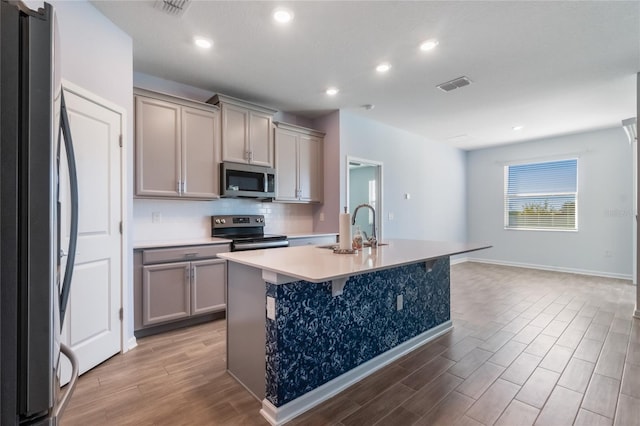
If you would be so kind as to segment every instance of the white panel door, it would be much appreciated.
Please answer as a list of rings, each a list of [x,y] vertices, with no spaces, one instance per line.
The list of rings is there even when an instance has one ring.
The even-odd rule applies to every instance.
[[[119,142],[122,129],[122,115],[87,98],[65,90],[65,96],[77,166],[79,207],[78,240],[74,274],[72,279],[68,306],[63,328],[62,339],[76,352],[82,374],[120,351],[122,327],[119,312],[122,305],[121,288],[121,242],[120,223],[122,219],[121,196],[121,150]],[[67,167],[61,166],[60,190],[62,201],[62,217],[61,241],[62,247],[68,247],[70,215]],[[64,384],[69,379],[69,364],[62,366],[61,380]]]

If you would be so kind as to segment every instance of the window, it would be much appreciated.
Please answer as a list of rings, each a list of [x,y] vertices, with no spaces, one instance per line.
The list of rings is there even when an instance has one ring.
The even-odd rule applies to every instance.
[[[577,230],[577,158],[559,161],[511,165],[505,167],[505,228],[510,229],[567,230]]]

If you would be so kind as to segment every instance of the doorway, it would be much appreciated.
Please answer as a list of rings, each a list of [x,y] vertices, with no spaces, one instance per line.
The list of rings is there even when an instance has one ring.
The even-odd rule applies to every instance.
[[[352,215],[357,206],[364,203],[370,204],[376,211],[375,223],[378,241],[383,241],[382,216],[382,202],[383,164],[380,162],[347,156],[347,202],[348,210]],[[373,213],[368,209],[359,211],[354,228],[354,233],[357,225],[367,236],[371,235],[373,223]]]

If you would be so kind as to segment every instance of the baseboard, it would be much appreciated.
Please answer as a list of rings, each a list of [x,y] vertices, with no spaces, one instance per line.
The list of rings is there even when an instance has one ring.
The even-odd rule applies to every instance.
[[[467,257],[461,257],[455,258],[451,257],[450,260],[450,265],[454,265],[464,263],[469,261],[469,258]]]
[[[132,336],[127,342],[127,347],[125,352],[134,349],[136,346],[137,348],[137,340],[135,336]]]
[[[532,264],[526,263],[505,261],[479,258],[469,257],[471,258],[466,258],[466,261],[480,263],[524,268],[568,273],[583,275],[594,276],[626,280],[631,280],[634,278],[629,274],[620,274],[607,272],[587,270],[555,266]]]
[[[266,399],[262,400],[262,408],[259,413],[272,425],[279,426],[289,421],[335,395],[378,370],[419,347],[438,337],[453,328],[451,321],[447,321],[421,334],[358,366],[353,369],[284,405],[277,407]]]

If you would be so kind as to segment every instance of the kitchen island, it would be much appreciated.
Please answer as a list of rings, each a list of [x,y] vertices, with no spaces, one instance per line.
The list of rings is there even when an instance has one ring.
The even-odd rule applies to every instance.
[[[401,356],[447,331],[452,327],[450,319],[450,256],[486,248],[486,244],[476,244],[407,240],[393,240],[376,248],[365,248],[354,254],[334,254],[332,250],[311,246],[227,253],[218,255],[228,261],[227,312],[227,370],[263,403],[261,413],[271,424],[282,424]]]

